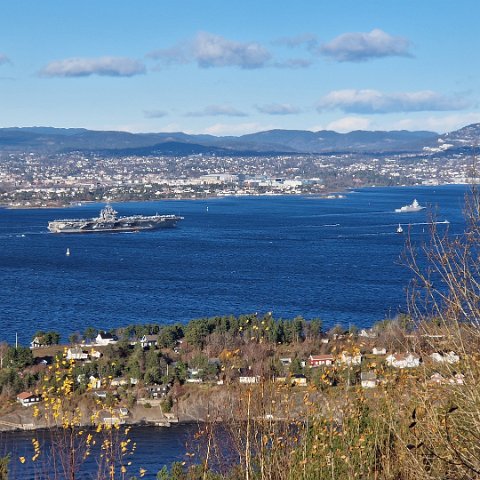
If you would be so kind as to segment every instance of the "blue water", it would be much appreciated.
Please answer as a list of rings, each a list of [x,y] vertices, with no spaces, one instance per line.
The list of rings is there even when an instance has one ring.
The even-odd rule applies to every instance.
[[[134,214],[174,213],[186,217],[175,229],[128,234],[55,235],[47,232],[47,222],[52,219],[96,216],[102,205],[96,204],[64,209],[0,210],[0,339],[13,343],[16,331],[22,344],[27,344],[36,330],[58,330],[65,338],[74,331],[83,332],[87,326],[107,329],[133,323],[171,323],[204,316],[272,311],[275,317],[321,317],[327,327],[337,323],[365,326],[405,310],[405,289],[412,274],[400,261],[406,237],[394,233],[400,221],[406,231],[409,223],[413,241],[421,241],[427,229],[428,211],[396,215],[394,209],[417,200],[435,209],[439,220],[449,219],[452,232],[461,231],[465,186],[445,186],[441,187],[371,188],[349,193],[345,199],[325,200],[314,197],[284,196],[256,197],[228,197],[217,199],[114,204],[121,215]],[[65,255],[67,247],[71,252],[70,257]]]
[[[168,468],[172,463],[177,461],[191,463],[199,462],[198,457],[203,453],[204,441],[195,438],[200,426],[193,425],[174,425],[170,428],[160,427],[133,427],[127,437],[137,445],[134,455],[125,457],[125,463],[132,462],[128,469],[128,478],[135,475],[139,478],[139,471],[141,467],[146,470],[145,479],[155,479],[158,471],[166,464]],[[10,478],[27,480],[32,479],[40,480],[54,477],[52,474],[55,470],[49,460],[53,452],[57,456],[56,461],[61,461],[55,448],[55,442],[53,434],[45,429],[35,432],[5,432],[0,434],[0,456],[11,454],[10,467]],[[86,459],[82,466],[77,478],[80,480],[97,479],[99,450],[98,446],[93,448],[91,456]],[[32,445],[33,437],[40,442],[42,455],[34,462],[31,460],[34,453]],[[25,463],[20,463],[20,457],[25,457]],[[192,457],[185,454],[188,453],[197,453]],[[99,442],[103,441],[100,436]],[[121,437],[119,441],[125,438]]]

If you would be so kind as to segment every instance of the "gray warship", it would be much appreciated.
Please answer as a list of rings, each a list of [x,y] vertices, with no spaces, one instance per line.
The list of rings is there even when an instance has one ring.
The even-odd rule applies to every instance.
[[[48,228],[51,233],[91,233],[108,232],[112,233],[117,232],[133,232],[163,228],[174,227],[178,221],[183,219],[183,217],[174,215],[160,215],[158,214],[150,216],[137,215],[121,217],[117,217],[118,212],[114,210],[109,203],[101,210],[98,218],[84,219],[71,219],[55,220],[48,223]]]

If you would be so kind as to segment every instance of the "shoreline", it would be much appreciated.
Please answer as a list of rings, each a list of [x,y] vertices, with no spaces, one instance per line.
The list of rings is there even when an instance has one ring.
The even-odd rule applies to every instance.
[[[254,193],[206,195],[201,197],[193,197],[189,196],[181,197],[169,197],[157,199],[137,199],[123,200],[125,199],[73,201],[67,204],[51,205],[13,205],[6,203],[0,203],[0,209],[11,210],[42,210],[65,209],[87,205],[91,205],[109,203],[151,203],[169,201],[167,202],[184,201],[201,201],[225,198],[250,197],[273,197],[277,196],[288,197],[296,196],[301,197],[309,197],[323,200],[344,199],[345,196],[358,190],[380,188],[430,188],[450,186],[470,185],[467,183],[437,183],[439,184],[417,185],[376,185],[354,186],[346,186],[342,189],[328,189],[322,193],[297,192],[291,193]]]

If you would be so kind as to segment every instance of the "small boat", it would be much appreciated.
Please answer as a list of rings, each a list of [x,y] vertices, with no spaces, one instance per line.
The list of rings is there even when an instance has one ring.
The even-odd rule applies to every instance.
[[[400,213],[417,212],[422,210],[426,208],[426,207],[420,205],[416,199],[415,198],[411,205],[407,205],[400,207],[402,208],[395,209],[395,213]]]
[[[397,235],[398,234],[402,234],[403,233],[403,229],[401,225],[399,224],[396,230]]]
[[[66,250],[66,256],[70,256],[70,250],[68,247]]]

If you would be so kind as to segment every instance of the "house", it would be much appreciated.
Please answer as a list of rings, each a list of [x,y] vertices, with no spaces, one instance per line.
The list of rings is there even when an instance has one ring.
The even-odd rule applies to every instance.
[[[347,352],[343,352],[338,360],[338,362],[344,364],[348,366],[356,366],[360,365],[362,360],[362,356],[360,353],[356,354],[350,354]]]
[[[375,355],[386,355],[386,348],[384,347],[374,347],[372,350],[372,354]]]
[[[250,384],[259,383],[260,381],[260,377],[256,375],[254,375],[250,367],[248,369],[246,368],[241,368],[240,371],[239,383],[246,384]]]
[[[113,379],[112,378],[110,385],[113,386],[125,386],[129,384],[129,383],[128,379],[120,377],[118,377]]]
[[[101,386],[101,380],[98,378],[92,375],[91,375],[88,380],[88,384],[89,388],[94,389],[99,389]]]
[[[95,339],[95,344],[97,345],[101,345],[103,346],[117,343],[117,339],[111,334],[106,332],[99,332],[96,338]]]
[[[443,363],[454,364],[460,362],[460,358],[455,352],[451,351],[449,352],[435,352],[430,355],[430,359],[431,358],[433,362],[439,363]]]
[[[91,349],[89,353],[90,357],[93,358],[97,359],[101,358],[103,354],[99,351],[94,349]]]
[[[48,347],[48,344],[44,342],[43,338],[41,337],[34,337],[34,338],[30,343],[30,349],[41,348]]]
[[[310,355],[308,361],[310,369],[311,368],[323,366],[328,366],[333,365],[334,361],[334,357],[331,355]]]
[[[158,344],[158,335],[143,335],[140,341],[142,348],[152,347],[153,346],[157,346]]]
[[[362,329],[358,334],[359,337],[368,338],[376,338],[377,336],[377,335],[374,331],[370,329],[368,330]]]
[[[170,388],[168,384],[164,385],[158,385],[154,384],[156,385],[151,385],[147,387],[148,395],[149,393],[150,397],[154,398],[164,397],[168,392]]]
[[[66,357],[67,360],[79,360],[83,361],[88,359],[88,354],[87,352],[82,350],[82,348],[78,347],[72,347],[67,350]]]
[[[374,388],[377,386],[377,382],[378,382],[376,373],[373,371],[369,371],[365,372],[361,372],[361,384],[362,388]]]
[[[321,340],[320,340],[322,344],[328,344],[329,342],[329,338],[327,337],[323,337],[325,338],[321,338]]]
[[[291,377],[291,383],[292,385],[301,386],[306,386],[307,384],[307,378],[302,374],[296,374]]]
[[[27,407],[35,404],[40,402],[41,400],[41,396],[37,394],[35,394],[31,392],[22,392],[17,395],[17,400],[22,406]]]
[[[386,361],[387,365],[397,368],[403,369],[404,368],[414,368],[419,366],[421,359],[418,355],[411,353],[406,353],[404,354],[391,354],[386,357]]]
[[[292,359],[289,357],[284,357],[286,358],[281,358],[279,359],[280,363],[284,366],[288,366],[292,363]]]
[[[258,383],[260,382],[260,378],[259,376],[251,375],[244,375],[239,377],[239,383],[246,384],[253,384]]]

